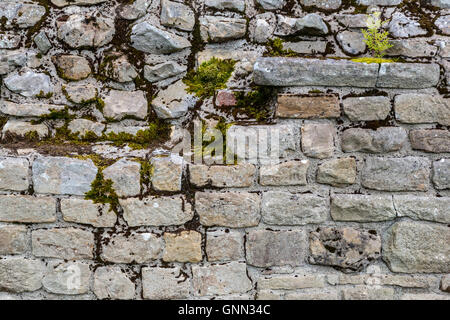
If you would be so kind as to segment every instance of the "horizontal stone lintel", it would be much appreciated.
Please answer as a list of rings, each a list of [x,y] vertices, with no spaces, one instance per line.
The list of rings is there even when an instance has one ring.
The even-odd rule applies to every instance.
[[[382,88],[415,89],[434,87],[439,83],[440,69],[438,65],[433,63],[429,64],[413,63],[394,63],[370,64],[353,62],[348,60],[291,58],[279,57],[263,57],[256,60],[254,67],[254,80],[257,85],[275,86],[279,87],[292,86],[319,86],[372,88],[377,87]]]

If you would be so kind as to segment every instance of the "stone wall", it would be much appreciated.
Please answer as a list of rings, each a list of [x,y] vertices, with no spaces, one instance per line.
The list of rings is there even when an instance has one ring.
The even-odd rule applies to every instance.
[[[0,130],[0,299],[450,299],[450,108],[448,94],[450,67],[449,38],[450,4],[449,0],[330,0],[133,0],[5,0],[0,2]],[[197,127],[204,134],[213,129],[225,135],[217,148],[228,151],[239,138],[247,137],[248,154],[239,154],[229,164],[212,164],[206,160],[219,160],[216,153],[196,163],[178,148],[182,145],[195,155],[199,151],[182,137],[187,132],[194,135]],[[366,13],[374,9],[382,12],[393,46],[386,55],[396,63],[356,63],[350,58],[370,56],[359,30],[365,27]],[[215,57],[232,63],[233,72],[212,96],[196,94],[185,81],[203,63]],[[265,159],[258,157],[270,150],[267,137],[276,137],[277,154]],[[199,87],[205,91],[213,81],[206,77]],[[200,155],[205,152],[200,137]]]

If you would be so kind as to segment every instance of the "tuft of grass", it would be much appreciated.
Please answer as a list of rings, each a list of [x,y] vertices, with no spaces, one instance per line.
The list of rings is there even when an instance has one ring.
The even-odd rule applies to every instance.
[[[396,61],[392,59],[379,58],[369,57],[364,57],[362,58],[357,58],[351,59],[351,61],[361,63],[365,63],[369,64],[374,63],[380,64],[381,63],[395,63]]]
[[[224,60],[214,57],[208,61],[202,63],[199,67],[197,71],[193,70],[189,71],[185,78],[183,80],[187,87],[187,92],[195,94],[198,98],[207,98],[213,96],[216,90],[222,89],[226,89],[226,84],[235,68],[236,61],[230,59]]]

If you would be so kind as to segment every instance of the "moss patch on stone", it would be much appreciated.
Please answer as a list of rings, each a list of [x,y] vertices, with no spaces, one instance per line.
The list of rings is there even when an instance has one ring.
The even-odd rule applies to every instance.
[[[122,146],[127,144],[133,149],[141,149],[148,148],[152,143],[160,141],[167,138],[169,134],[169,123],[159,120],[155,120],[154,122],[149,123],[148,128],[144,130],[140,130],[134,135],[125,132],[121,132],[117,133],[112,132],[103,135],[102,140],[111,141],[116,146]]]
[[[283,47],[283,40],[279,38],[274,38],[276,39],[271,39],[267,42],[266,47],[266,51],[264,55],[264,56],[273,57],[297,57],[300,55],[299,54],[290,49],[286,50]]]
[[[44,122],[42,121],[51,120],[64,120],[69,121],[75,118],[75,117],[69,114],[67,105],[63,110],[58,110],[52,109],[51,108],[49,113],[39,116],[39,120],[34,120],[33,119],[32,124],[38,124]]]
[[[36,98],[41,99],[50,99],[53,95],[54,93],[53,92],[49,92],[46,94],[41,90],[36,96]]]
[[[208,61],[202,63],[199,67],[197,71],[191,70],[183,80],[187,87],[187,92],[192,93],[201,98],[207,98],[213,96],[216,90],[222,89],[226,89],[226,84],[234,70],[234,68],[236,61],[230,59],[224,60],[214,57]]]
[[[6,123],[7,123],[8,119],[7,117],[0,117],[0,131],[1,131]]]
[[[110,206],[109,211],[113,211],[117,213],[119,206],[119,199],[113,187],[113,181],[110,179],[105,179],[103,173],[103,168],[99,168],[95,179],[91,184],[91,190],[85,194],[85,200],[91,200],[97,204],[109,204]]]
[[[352,62],[365,63],[369,64],[374,63],[380,64],[381,63],[395,63],[396,61],[392,59],[388,59],[371,57],[362,57],[364,58],[359,58],[351,59]]]
[[[26,133],[25,132],[24,138],[28,141],[39,141],[39,135],[37,131],[30,131]]]
[[[273,89],[270,87],[261,86],[257,86],[255,89],[247,93],[243,92],[236,92],[235,94],[237,101],[236,107],[242,110],[251,117],[255,119],[259,122],[268,120],[271,114],[270,109],[270,102],[273,97]]]

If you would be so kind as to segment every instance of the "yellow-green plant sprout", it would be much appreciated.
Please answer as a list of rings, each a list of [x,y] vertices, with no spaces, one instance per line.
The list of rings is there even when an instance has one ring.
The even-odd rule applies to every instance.
[[[362,30],[364,37],[364,41],[370,50],[376,58],[382,58],[384,55],[384,51],[392,47],[393,45],[389,43],[389,31],[382,31],[381,28],[389,21],[382,21],[380,17],[382,12],[374,12],[368,16],[366,23],[367,23],[367,30]]]

